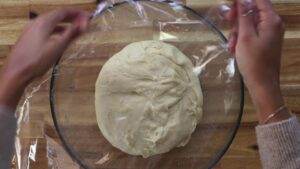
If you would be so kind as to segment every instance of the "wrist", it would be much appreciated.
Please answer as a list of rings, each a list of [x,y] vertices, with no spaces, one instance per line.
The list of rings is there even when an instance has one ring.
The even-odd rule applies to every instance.
[[[281,92],[279,83],[263,83],[265,84],[255,85],[253,86],[249,85],[248,88],[251,97],[253,101],[255,107],[257,111],[259,122],[261,123],[267,119],[270,115],[280,108],[280,107],[285,105],[283,97]],[[277,116],[280,117],[287,117],[285,112],[284,116]],[[279,120],[281,118],[275,118],[275,120]]]
[[[15,71],[11,71],[5,68],[4,68],[1,73],[0,80],[1,81],[0,88],[0,105],[6,106],[11,108],[14,109],[17,105],[26,87],[30,80],[29,79],[27,76],[22,75],[22,73],[19,73]]]
[[[286,106],[284,105],[279,108],[274,112],[267,117],[269,118],[267,118],[262,122],[259,123],[264,125],[266,124],[273,123],[281,121],[288,119],[292,117],[292,115]]]
[[[26,75],[21,72],[20,73],[16,71],[11,71],[5,68],[4,68],[0,74],[0,79],[2,83],[1,82],[0,87],[2,87],[14,89],[21,89],[26,87],[30,80],[30,78]]]
[[[31,74],[35,71],[31,70],[30,66],[24,66],[20,65],[18,66],[12,65],[8,63],[0,72],[0,78],[6,81],[7,83],[14,84],[18,85],[18,87],[23,87],[25,88],[29,82],[33,79],[33,75]]]

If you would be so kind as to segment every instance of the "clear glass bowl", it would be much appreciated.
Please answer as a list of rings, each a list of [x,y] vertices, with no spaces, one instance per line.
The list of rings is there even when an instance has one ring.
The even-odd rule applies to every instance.
[[[113,6],[107,7],[107,4],[102,4],[104,8],[95,15],[90,24],[88,31],[72,43],[61,59],[53,70],[50,93],[51,110],[55,126],[65,148],[72,158],[77,161],[80,166],[86,169],[193,169],[205,169],[210,168],[216,164],[224,154],[230,145],[239,126],[242,114],[244,94],[242,81],[234,59],[225,49],[226,39],[222,33],[211,23],[205,18],[185,6],[169,2],[137,1],[119,3]],[[97,123],[95,111],[95,83],[102,66],[108,59],[127,45],[133,42],[145,40],[160,40],[174,45],[190,58],[194,65],[194,69],[199,78],[204,96],[203,119],[198,125],[189,142],[185,147],[175,148],[170,152],[145,159],[139,156],[128,155],[113,147],[102,135]]]

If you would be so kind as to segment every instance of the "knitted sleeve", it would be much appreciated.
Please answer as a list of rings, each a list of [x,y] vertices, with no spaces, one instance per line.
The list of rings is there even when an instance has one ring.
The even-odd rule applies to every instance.
[[[261,157],[262,165],[264,169],[300,169],[300,126],[298,121],[296,117],[289,118],[290,119],[277,123],[266,125],[257,126],[256,131],[260,156]]]
[[[0,168],[3,169],[8,169],[12,167],[10,167],[10,163],[14,150],[14,143],[16,131],[17,122],[14,112],[8,108],[2,107],[0,105]]]

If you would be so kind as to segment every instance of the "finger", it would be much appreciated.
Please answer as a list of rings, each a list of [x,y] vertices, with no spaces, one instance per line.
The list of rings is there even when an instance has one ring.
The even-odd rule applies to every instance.
[[[219,8],[219,12],[222,18],[226,21],[231,23],[231,24],[235,23],[237,15],[236,1],[233,5],[229,6],[225,5],[221,5]]]
[[[45,54],[45,59],[44,59],[47,64],[46,66],[49,67],[56,63],[57,60],[61,57],[63,53],[70,43],[79,33],[79,28],[73,25],[70,25],[63,29],[65,31],[59,34],[52,35],[46,44],[44,48],[43,54],[44,52]]]
[[[56,33],[59,33],[57,34],[64,32],[66,29],[66,27],[61,25],[59,25],[55,27],[53,31],[54,35]]]
[[[80,28],[78,26],[74,25],[69,25],[65,27],[64,28],[63,32],[60,33],[56,35],[53,35],[54,38],[53,38],[55,42],[55,44],[61,46],[63,49],[68,46],[69,43],[76,37],[80,34]]]
[[[266,39],[272,38],[272,39],[276,37],[283,37],[285,29],[284,24],[281,18],[278,14],[274,13],[269,13],[271,14],[266,17],[262,18],[258,26],[258,30],[259,36],[263,39],[268,38]]]
[[[237,43],[238,35],[238,30],[237,26],[236,26],[232,28],[229,38],[228,43],[228,49],[230,53],[234,54],[235,52],[236,47]]]
[[[264,12],[268,12],[273,11],[271,12],[275,11],[273,9],[272,2],[269,0],[256,0],[257,8],[260,10],[258,11]]]
[[[63,9],[59,10],[53,11],[40,17],[35,21],[38,23],[40,23],[40,29],[42,29],[45,35],[51,35],[51,34],[56,27],[58,23],[65,21],[66,22],[73,22],[76,24],[81,24],[83,23],[82,20],[85,20],[82,18],[88,18],[88,17],[87,13],[81,10],[73,9]],[[76,21],[76,19],[79,19],[79,21]],[[84,22],[85,25],[87,21],[86,22]],[[84,19],[86,20],[88,20],[88,19]]]
[[[89,16],[91,16],[90,13],[86,12],[82,12],[76,19],[74,22],[74,23],[76,26],[80,26],[79,27],[80,32],[83,32],[87,29],[89,21],[91,17]]]
[[[238,20],[239,28],[238,33],[239,31],[239,37],[248,36],[256,36],[257,34],[255,19],[254,15],[256,10],[255,9],[255,4],[250,0],[238,0]]]
[[[258,33],[261,38],[271,38],[278,35],[282,35],[283,37],[284,31],[284,25],[281,18],[276,12],[273,7],[272,2],[269,0],[256,0],[257,6],[258,10],[259,9],[258,28]]]

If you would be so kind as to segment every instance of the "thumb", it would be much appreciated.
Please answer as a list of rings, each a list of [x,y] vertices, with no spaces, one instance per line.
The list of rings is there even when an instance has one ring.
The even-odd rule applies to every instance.
[[[65,47],[76,37],[80,34],[80,26],[72,24],[70,25],[68,25],[63,32],[62,32],[57,40],[57,41],[60,45]]]
[[[239,35],[240,37],[251,36],[257,36],[257,33],[255,21],[255,15],[256,11],[255,4],[252,0],[238,0],[237,4],[238,8],[238,19],[239,31],[238,29]]]
[[[45,60],[47,60],[47,64],[49,64],[45,67],[49,67],[53,65],[62,55],[68,46],[75,37],[79,35],[80,31],[78,30],[81,29],[77,26],[72,24],[70,25],[68,25],[63,32],[57,35],[52,35],[50,39],[48,41],[45,47],[44,52],[46,56],[45,55]]]

